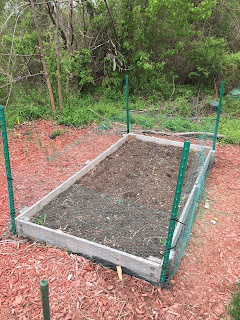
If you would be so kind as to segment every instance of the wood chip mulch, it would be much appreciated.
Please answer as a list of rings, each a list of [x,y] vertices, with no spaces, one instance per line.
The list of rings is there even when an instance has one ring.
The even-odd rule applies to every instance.
[[[191,236],[178,271],[166,289],[162,290],[144,281],[124,274],[122,282],[118,279],[117,272],[94,263],[82,257],[68,253],[50,246],[24,240],[11,236],[8,232],[8,214],[6,176],[2,151],[0,157],[0,228],[2,236],[0,243],[0,320],[15,319],[24,320],[43,319],[41,305],[40,286],[40,280],[45,279],[49,280],[51,319],[55,320],[94,319],[115,320],[132,319],[164,319],[168,320],[177,319],[185,320],[208,319],[230,319],[227,313],[227,306],[240,278],[239,272],[240,268],[240,214],[240,146],[225,146],[217,145],[217,149],[215,163],[206,181],[204,198],[209,198],[210,208],[205,210],[203,202],[194,224]],[[50,121],[42,120],[22,125],[9,131],[9,145],[13,172],[43,156],[43,152],[36,142],[37,136],[41,135],[43,143],[50,143],[48,134],[59,128],[64,132],[54,140],[56,150],[60,150],[89,129],[78,129],[70,128],[66,130]],[[102,141],[98,143],[100,153],[114,143],[120,137],[102,136]],[[92,160],[96,156],[89,147],[89,153],[85,154],[86,160]],[[29,136],[22,135],[26,130],[31,131],[32,136],[29,142]],[[26,145],[29,150],[26,157]]]

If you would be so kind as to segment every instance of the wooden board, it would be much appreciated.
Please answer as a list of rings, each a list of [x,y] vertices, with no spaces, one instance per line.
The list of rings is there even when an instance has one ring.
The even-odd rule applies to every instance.
[[[80,238],[67,234],[59,230],[53,230],[49,228],[26,221],[18,219],[17,224],[16,223],[18,236],[28,237],[38,241],[42,241],[75,253],[79,253],[92,259],[104,260],[116,265],[126,268],[142,278],[154,283],[159,283],[161,268],[161,263],[157,263],[153,261],[141,258],[124,252]]]
[[[147,142],[151,142],[164,145],[169,145],[183,148],[184,142],[168,140],[168,139],[157,138],[153,137],[130,133],[129,136],[129,140],[134,139],[136,139]],[[200,151],[202,147],[200,145],[192,144],[191,143],[190,148],[191,150]],[[209,152],[211,149],[211,147],[205,146],[203,146],[203,150]]]

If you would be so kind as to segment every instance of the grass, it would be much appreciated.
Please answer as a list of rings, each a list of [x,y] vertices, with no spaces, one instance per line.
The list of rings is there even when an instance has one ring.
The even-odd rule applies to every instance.
[[[35,216],[34,216],[32,220],[33,220],[34,223],[41,225],[45,225],[46,219],[47,219],[47,215],[45,212],[44,214],[40,216],[41,215]]]
[[[43,92],[39,89],[31,89],[27,95],[24,91],[19,89],[17,95],[12,97],[12,101],[6,110],[7,127],[12,127],[16,125],[19,117],[21,123],[25,121],[29,121],[41,118],[47,119],[54,118],[58,124],[77,127],[86,125],[90,123],[102,124],[105,123],[108,128],[111,121],[126,123],[125,100],[125,93],[119,93],[110,97],[100,90],[92,93],[86,93],[79,96],[77,94],[69,97],[64,97],[62,113],[58,109],[55,118],[51,111],[48,95],[46,91]],[[180,94],[175,100],[169,101],[157,101],[153,97],[146,98],[130,95],[129,108],[130,106],[130,129],[133,125],[148,130],[168,130],[176,132],[193,131],[208,131],[213,132],[214,128],[213,124],[216,118],[216,111],[212,109],[209,103],[212,100],[210,95],[197,103],[195,98],[188,94],[188,90],[183,90],[184,94]],[[219,133],[225,136],[221,143],[240,144],[240,101],[232,100],[229,96],[225,96],[223,100],[222,110],[219,127]],[[50,135],[58,136],[62,132],[55,132]]]
[[[230,315],[232,320],[240,320],[240,284],[238,284],[238,290],[233,296],[231,301],[230,302],[228,309],[229,315]]]

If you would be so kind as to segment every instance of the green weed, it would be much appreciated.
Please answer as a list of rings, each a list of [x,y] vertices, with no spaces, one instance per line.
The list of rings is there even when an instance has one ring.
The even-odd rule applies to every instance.
[[[33,217],[32,221],[40,225],[45,225],[46,219],[47,219],[47,215],[45,212],[42,216],[38,216],[40,215]]]
[[[56,138],[54,137],[59,136],[63,134],[63,130],[57,129],[59,130],[56,130],[50,133],[49,136],[49,137],[53,137]]]
[[[159,236],[154,236],[150,238],[149,238],[147,242],[147,245],[149,245],[149,243],[155,240],[157,240],[159,244],[159,245],[163,246],[167,245],[166,244],[167,239],[163,237]]]
[[[238,290],[234,295],[229,305],[228,310],[228,311],[230,315],[232,320],[239,320],[240,318],[240,284],[238,284]]]
[[[37,139],[40,149],[41,151],[42,149],[43,145],[40,137],[38,136],[40,135],[37,135]]]
[[[52,150],[51,161],[54,161],[56,159],[57,155],[56,148],[54,144],[52,147]]]

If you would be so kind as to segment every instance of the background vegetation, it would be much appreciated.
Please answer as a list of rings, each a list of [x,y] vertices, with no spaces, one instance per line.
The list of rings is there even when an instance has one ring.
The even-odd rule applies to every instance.
[[[189,118],[213,119],[216,113],[209,103],[218,99],[220,84],[223,79],[226,83],[225,94],[235,87],[240,87],[240,4],[238,0],[85,0],[43,0],[37,1],[3,0],[0,4],[0,15],[2,24],[0,28],[1,41],[0,56],[0,103],[6,107],[8,126],[16,125],[18,117],[22,121],[40,118],[55,118],[59,123],[77,126],[101,120],[97,114],[109,119],[123,121],[125,76],[129,74],[130,90],[130,108],[135,111],[145,110],[149,112],[152,110],[159,115],[175,115],[174,121],[167,118],[161,118],[161,129],[165,128],[176,131],[193,131],[204,129],[205,124],[190,121]],[[225,142],[238,144],[240,140],[239,119],[240,103],[225,95],[219,132],[225,135]],[[143,114],[133,119],[146,128],[155,127],[154,116],[145,118]]]

